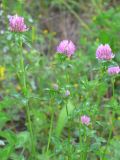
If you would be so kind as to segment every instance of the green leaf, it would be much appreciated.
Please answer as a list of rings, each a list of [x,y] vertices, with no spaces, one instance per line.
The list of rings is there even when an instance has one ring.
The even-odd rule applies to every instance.
[[[59,115],[57,123],[56,131],[56,135],[58,138],[61,134],[68,120],[66,109],[66,106],[64,106]],[[74,108],[73,104],[69,101],[68,102],[67,106],[68,108],[68,114],[71,114]]]
[[[14,133],[10,131],[1,131],[0,133],[0,137],[5,139],[4,142],[5,140],[5,144],[4,148],[0,149],[0,154],[1,160],[8,160],[8,159],[13,151],[14,151],[16,141],[16,137]]]
[[[22,147],[28,142],[30,137],[29,132],[25,131],[20,133],[17,135],[17,137],[16,148],[18,148]]]
[[[2,128],[9,119],[9,118],[6,113],[0,112],[0,128]]]

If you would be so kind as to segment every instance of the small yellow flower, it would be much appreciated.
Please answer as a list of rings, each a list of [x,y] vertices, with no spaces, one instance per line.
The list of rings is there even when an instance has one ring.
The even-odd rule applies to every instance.
[[[75,86],[73,87],[78,88],[78,84],[77,83],[73,85]]]
[[[56,32],[52,32],[52,34],[54,37],[57,33]]]
[[[16,90],[19,91],[21,90],[21,86],[19,84],[16,86]]]
[[[4,80],[5,78],[5,67],[1,66],[0,67],[0,80]]]
[[[46,29],[44,30],[43,31],[44,34],[48,34],[48,30]]]

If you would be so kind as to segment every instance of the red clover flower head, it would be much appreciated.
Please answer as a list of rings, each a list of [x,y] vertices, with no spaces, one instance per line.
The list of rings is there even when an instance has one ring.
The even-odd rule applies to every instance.
[[[13,15],[15,16],[9,16],[9,22],[10,30],[13,32],[24,32],[28,30],[28,29],[25,24],[24,22],[24,18],[17,15]]]
[[[90,123],[90,117],[89,117],[85,115],[84,115],[82,116],[81,117],[81,123],[87,125],[87,127]]]
[[[96,58],[100,60],[112,60],[110,59],[114,58],[115,55],[113,54],[111,49],[109,45],[107,44],[104,45],[102,44],[97,48],[96,53]]]
[[[66,54],[68,57],[71,57],[74,53],[76,49],[75,45],[74,44],[71,40],[65,40],[61,41],[59,45],[57,47],[57,52],[60,53]]]
[[[113,75],[118,74],[120,71],[120,67],[118,66],[112,66],[114,67],[109,67],[108,70],[108,74]]]

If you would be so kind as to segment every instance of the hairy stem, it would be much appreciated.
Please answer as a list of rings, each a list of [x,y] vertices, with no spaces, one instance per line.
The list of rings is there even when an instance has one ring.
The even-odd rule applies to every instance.
[[[30,137],[31,151],[32,152],[31,155],[32,158],[35,158],[36,155],[35,150],[35,143],[34,136],[33,132],[31,119],[30,112],[29,102],[28,95],[27,85],[26,78],[26,72],[24,63],[24,59],[22,51],[22,41],[20,41],[20,49],[21,47],[20,56],[20,63],[21,73],[20,77],[22,88],[22,90],[24,97],[27,101],[25,106],[27,117],[28,125],[28,129],[30,133]]]
[[[107,144],[103,153],[102,159],[100,160],[104,160],[105,155],[107,151],[110,141],[110,139],[111,139],[114,126],[114,120],[115,112],[113,111],[111,118],[112,116],[112,125],[110,129],[108,139]],[[112,96],[114,99],[114,86],[115,80],[113,76],[112,81]]]

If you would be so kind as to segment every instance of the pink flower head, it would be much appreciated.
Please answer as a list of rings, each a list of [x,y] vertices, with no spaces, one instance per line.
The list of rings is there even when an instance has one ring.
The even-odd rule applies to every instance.
[[[89,125],[90,123],[90,117],[89,117],[85,115],[84,115],[82,116],[81,117],[81,122],[82,124]]]
[[[74,44],[71,40],[65,40],[61,41],[59,45],[57,47],[57,52],[65,54],[69,57],[71,57],[71,55],[73,55],[76,49],[76,48]]]
[[[112,60],[110,59],[114,58],[114,56],[110,47],[108,44],[103,45],[102,43],[97,49],[96,52],[96,58],[100,60]]]
[[[67,98],[70,94],[70,91],[68,90],[66,90],[65,95]]]
[[[9,16],[9,22],[10,30],[14,32],[24,32],[28,30],[28,29],[24,23],[24,18],[17,15],[13,15],[15,16]]]
[[[109,67],[108,70],[108,74],[112,75],[117,74],[120,72],[120,67],[119,66],[115,66],[113,67]]]

